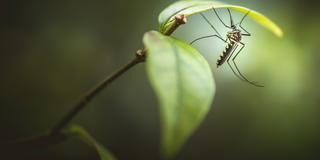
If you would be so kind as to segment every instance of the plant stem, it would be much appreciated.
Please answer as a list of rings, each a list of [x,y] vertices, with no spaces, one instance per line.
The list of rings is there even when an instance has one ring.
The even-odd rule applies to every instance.
[[[51,134],[56,134],[60,132],[84,107],[86,107],[89,102],[99,93],[110,84],[120,76],[134,66],[139,63],[144,61],[145,59],[145,51],[141,50],[138,50],[136,54],[135,58],[115,72],[108,77],[103,80],[90,90],[83,96],[77,104],[75,104],[73,108],[54,126],[51,132]]]
[[[163,34],[169,36],[180,26],[187,23],[187,19],[185,15],[183,14],[179,14],[174,17],[174,22],[170,27],[165,30]]]
[[[41,148],[46,147],[51,145],[61,143],[59,142],[65,141],[68,137],[62,133],[50,134],[44,133],[46,134],[39,135],[32,137],[25,138],[12,141],[5,143],[0,144],[0,153],[4,153],[6,152],[8,153],[13,152],[17,153],[22,150],[26,150],[30,149],[31,150],[35,148]]]
[[[62,133],[62,129],[67,126],[72,119],[83,109],[87,106],[87,105],[94,97],[115,80],[120,76],[133,67],[137,64],[145,61],[147,51],[144,49],[139,49],[136,53],[135,58],[105,79],[100,82],[82,97],[79,102],[75,104],[67,114],[54,126],[49,134],[38,136],[33,137],[2,144],[0,144],[0,150],[7,150],[16,151],[17,147],[18,148],[22,149],[27,148],[41,147],[40,148],[61,142],[69,138]],[[176,15],[174,21],[173,25],[168,28],[163,34],[169,36],[181,25],[185,24],[187,21],[185,15]]]
[[[121,75],[134,66],[139,63],[145,61],[145,57],[146,51],[145,49],[141,49],[136,52],[136,57],[131,61],[127,64],[111,75],[98,84],[82,97],[78,103],[57,123],[53,128],[51,132],[53,134],[59,133],[83,108],[102,90],[106,87]],[[175,20],[173,25],[163,34],[168,35],[170,35],[181,25],[186,23],[187,21],[185,15],[181,14],[175,16]]]
[[[115,72],[108,77],[103,80],[90,90],[80,99],[78,103],[76,103],[66,115],[54,126],[49,134],[45,134],[29,138],[25,138],[18,140],[11,141],[6,143],[0,143],[0,151],[4,151],[10,153],[13,151],[29,149],[38,148],[42,148],[50,145],[59,143],[69,138],[69,137],[63,134],[62,129],[67,126],[72,119],[83,109],[87,106],[87,105],[94,97],[115,80],[127,71],[136,65],[140,63],[145,61],[145,55],[146,51],[142,49],[136,52],[135,58]]]

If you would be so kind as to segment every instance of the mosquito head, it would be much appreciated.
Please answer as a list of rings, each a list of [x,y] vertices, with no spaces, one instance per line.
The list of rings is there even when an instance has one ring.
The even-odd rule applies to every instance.
[[[238,29],[237,28],[237,26],[233,24],[232,23],[231,28],[234,30]]]

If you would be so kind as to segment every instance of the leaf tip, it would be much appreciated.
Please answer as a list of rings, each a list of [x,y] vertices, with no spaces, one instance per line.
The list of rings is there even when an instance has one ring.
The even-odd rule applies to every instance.
[[[283,32],[279,27],[279,29],[276,33],[276,34],[279,38],[283,38],[284,34]]]
[[[282,29],[276,24],[272,22],[271,24],[273,25],[269,28],[278,38],[282,38],[284,34]]]

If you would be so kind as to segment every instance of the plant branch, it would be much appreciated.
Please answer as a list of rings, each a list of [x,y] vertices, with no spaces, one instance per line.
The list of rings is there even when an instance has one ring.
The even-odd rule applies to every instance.
[[[45,134],[27,138],[20,139],[12,141],[6,143],[2,143],[0,146],[0,151],[1,155],[3,153],[17,152],[17,153],[21,150],[31,150],[37,148],[42,148],[50,145],[57,144],[61,142],[66,140],[68,137],[64,134],[63,133],[51,134],[45,133]]]
[[[172,25],[168,28],[165,30],[163,34],[168,36],[170,35],[180,26],[187,23],[187,19],[185,15],[183,14],[179,14],[174,17],[174,21]]]
[[[79,102],[75,104],[67,114],[59,121],[57,123],[52,129],[50,133],[34,137],[0,144],[0,150],[4,150],[6,151],[10,150],[14,151],[17,149],[30,148],[28,149],[35,148],[40,148],[59,143],[68,139],[69,137],[62,132],[63,128],[67,126],[72,119],[83,109],[84,109],[90,101],[104,89],[120,76],[126,72],[137,64],[144,62],[146,58],[147,50],[145,49],[139,49],[136,53],[135,58],[105,79],[100,82],[82,97]],[[174,23],[162,34],[169,36],[181,25],[187,22],[185,15],[179,14],[174,17]]]
[[[130,62],[126,65],[121,68],[109,77],[108,77],[92,89],[86,94],[83,97],[66,115],[66,116],[61,119],[52,130],[53,135],[54,134],[60,132],[85,106],[102,90],[117,78],[128,70],[132,67],[139,63],[144,61],[145,59],[146,50],[145,49],[141,49],[136,52],[136,57]],[[174,17],[174,24],[163,34],[168,35],[170,35],[181,25],[186,23],[187,21],[186,17],[182,14],[179,14]]]
[[[120,76],[136,65],[140,63],[145,61],[145,57],[146,51],[142,49],[136,52],[135,58],[115,72],[108,77],[103,80],[90,90],[80,99],[78,103],[76,103],[66,115],[54,126],[49,134],[45,134],[29,138],[26,138],[3,143],[0,144],[0,153],[2,153],[1,150],[9,153],[12,151],[27,149],[40,148],[59,143],[69,138],[68,136],[63,133],[63,130],[69,123],[81,110],[85,108],[90,101],[104,89]]]
[[[105,79],[103,80],[85,94],[75,106],[58,122],[53,128],[51,132],[53,134],[59,133],[81,110],[85,107],[86,107],[89,102],[99,93],[110,84],[120,76],[137,64],[144,61],[145,59],[145,51],[139,50],[138,50],[136,54],[135,58]]]

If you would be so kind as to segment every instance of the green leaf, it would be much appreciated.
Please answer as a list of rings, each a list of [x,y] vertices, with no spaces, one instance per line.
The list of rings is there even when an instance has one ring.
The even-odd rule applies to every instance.
[[[183,14],[187,17],[198,13],[207,11],[213,8],[228,8],[245,13],[250,12],[248,16],[263,26],[271,31],[276,35],[279,37],[283,37],[283,33],[281,29],[273,22],[265,16],[258,12],[241,6],[227,4],[222,2],[216,1],[199,1],[191,0],[189,1],[180,1],[176,2],[169,6],[160,13],[159,17],[160,31],[161,33],[165,33],[172,25],[174,21],[174,17],[178,14]]]
[[[85,129],[80,126],[75,125],[73,126],[72,126],[65,131],[66,133],[67,134],[73,136],[77,136],[83,141],[89,145],[95,148],[100,157],[101,160],[116,160],[112,154],[104,147],[93,138]]]
[[[212,74],[209,66],[207,62],[198,51],[193,48],[188,44],[173,38],[165,36],[158,32],[154,31],[150,31],[145,34],[143,39],[147,52],[146,64],[148,76],[152,86],[156,93],[160,104],[162,131],[162,146],[165,156],[172,157],[180,148],[186,140],[195,130],[202,121],[209,109],[215,92],[215,87]]]

